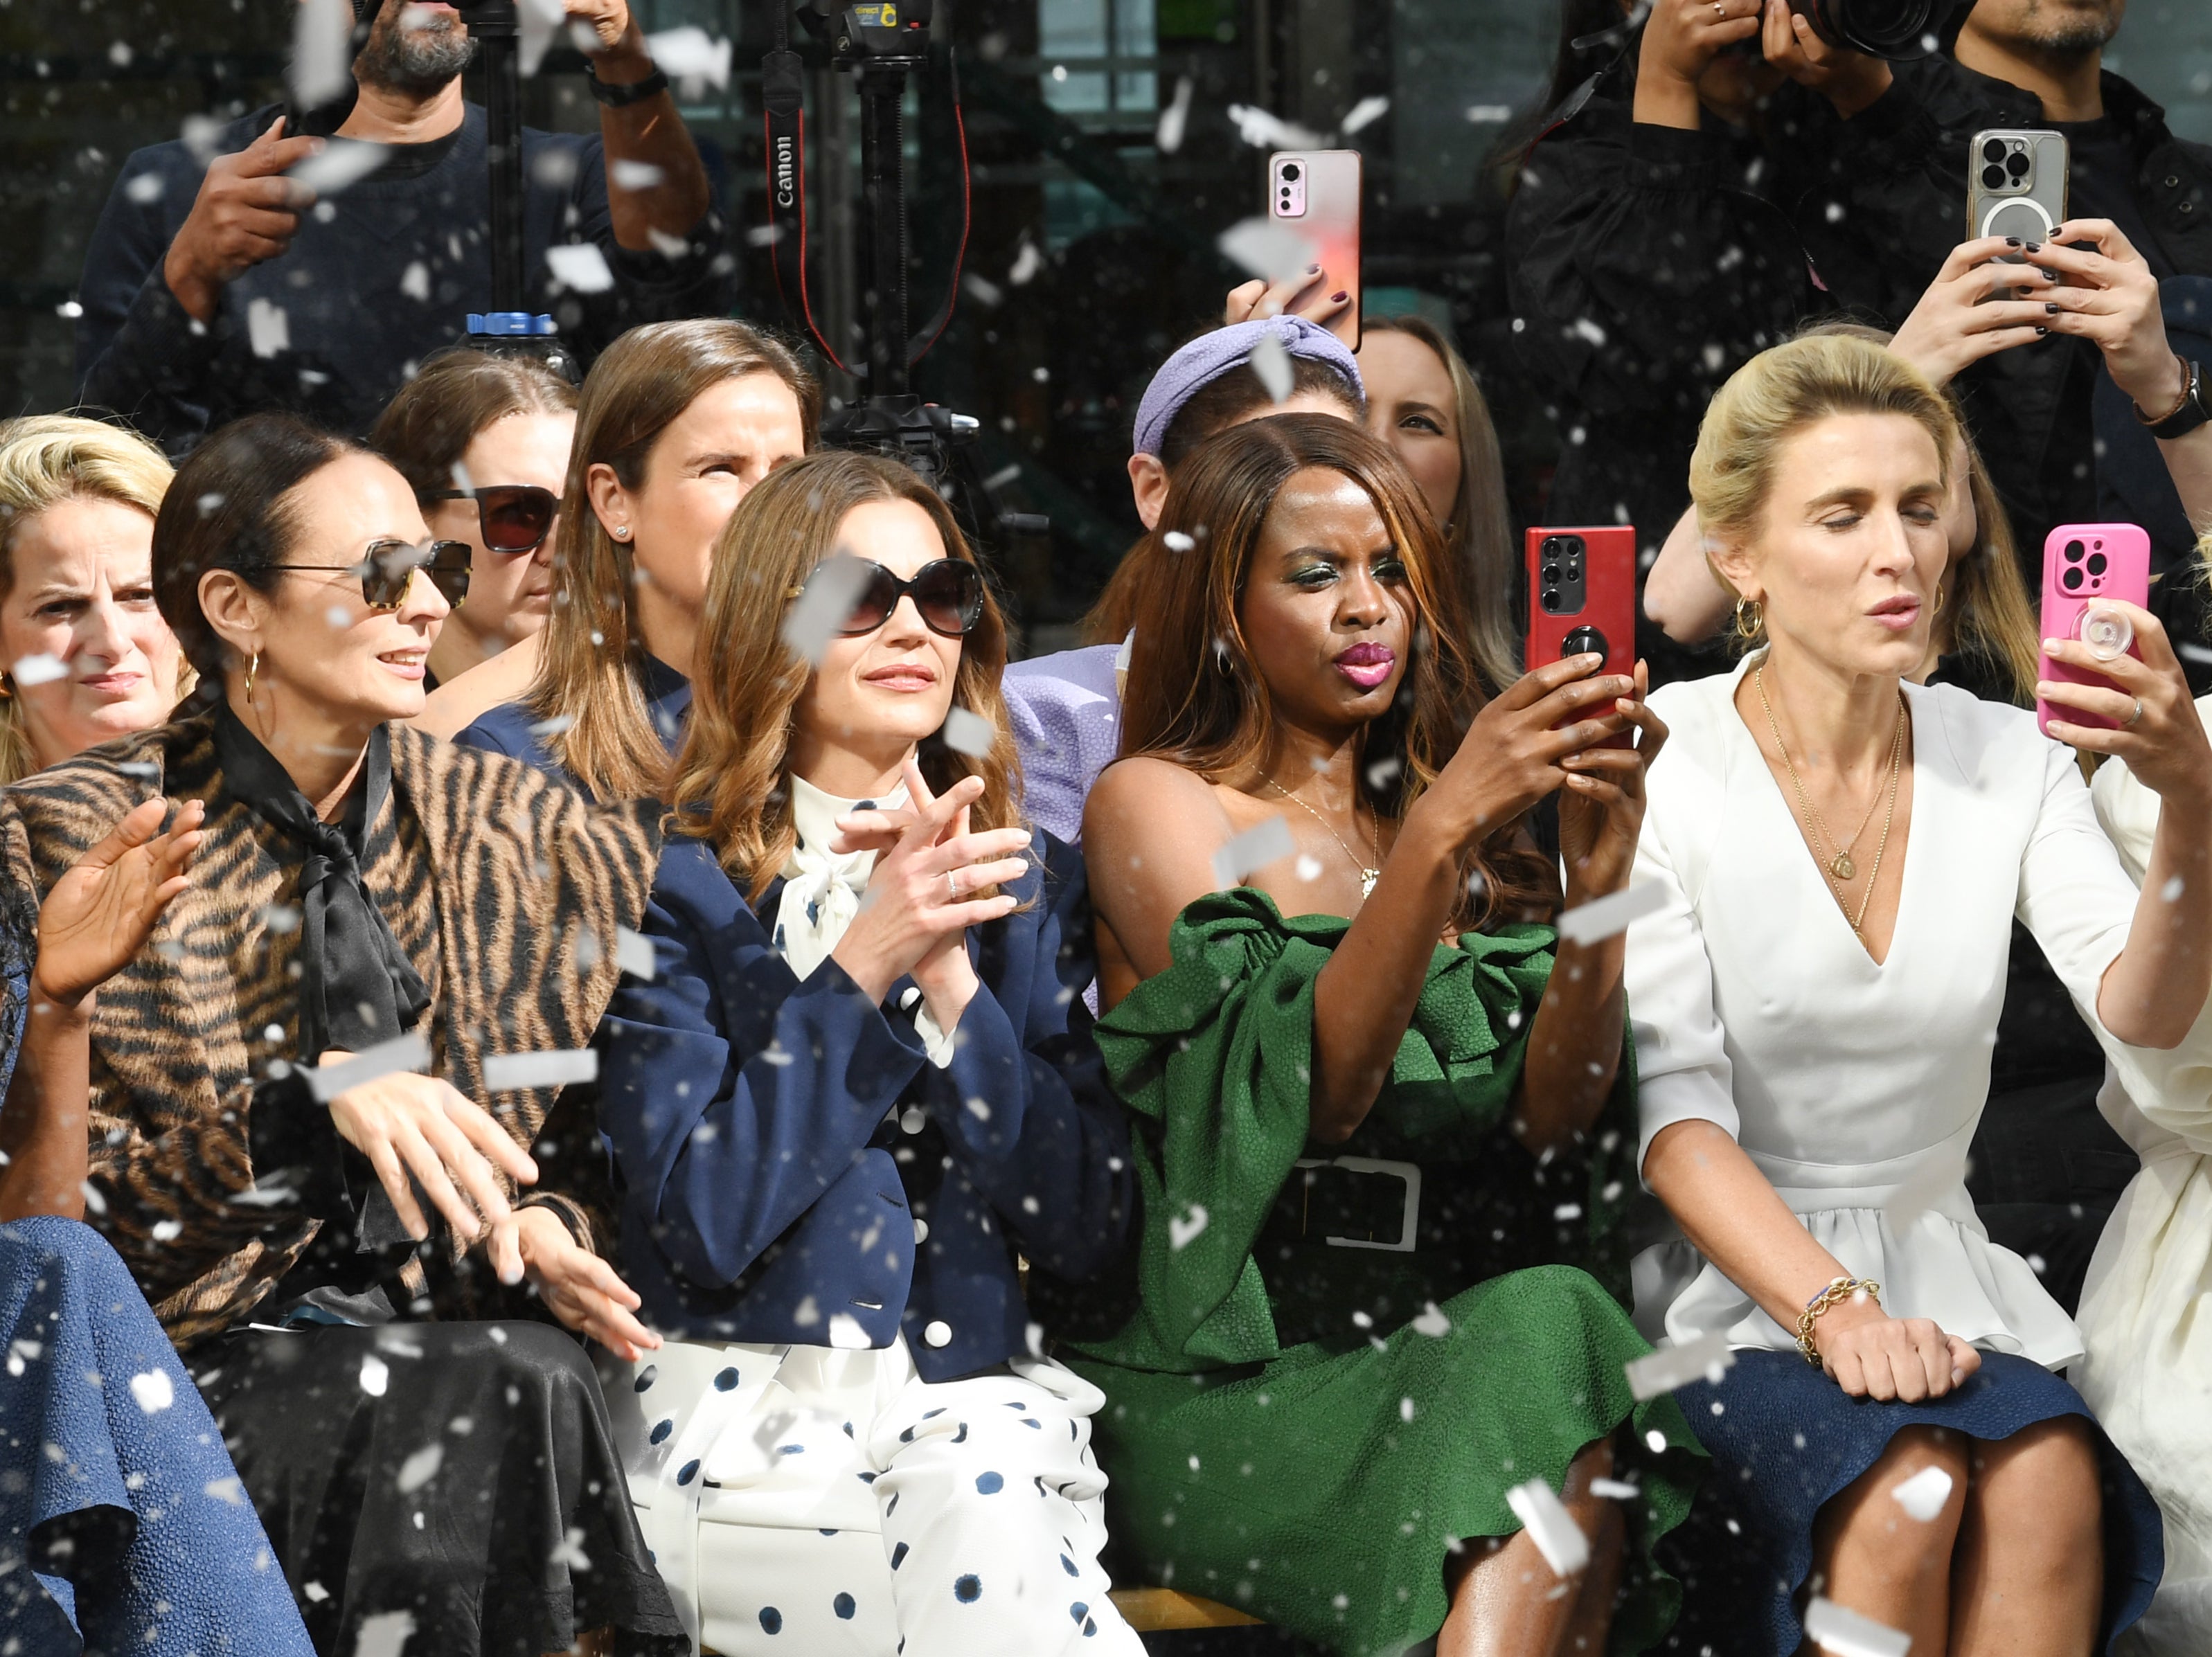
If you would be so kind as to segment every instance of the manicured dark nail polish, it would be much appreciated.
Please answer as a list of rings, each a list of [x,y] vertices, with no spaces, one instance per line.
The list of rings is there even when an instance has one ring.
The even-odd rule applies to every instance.
[[[2039,242],[2031,241],[2025,244],[2026,250],[2032,254],[2039,252],[2042,245]]]
[[[1340,303],[1348,300],[1348,290],[1341,290],[1331,295],[1331,303]]]
[[[2038,337],[2044,337],[2048,336],[2050,331],[2047,327],[2039,326],[2034,331]]]
[[[2054,303],[2046,303],[2045,308],[2048,313],[2055,315],[2059,313],[2063,307]]]
[[[1322,267],[1318,263],[1307,266],[1306,275],[1316,275],[1321,272]]]
[[[2020,239],[2008,237],[2006,240],[2006,246],[2017,249],[2024,246]]]

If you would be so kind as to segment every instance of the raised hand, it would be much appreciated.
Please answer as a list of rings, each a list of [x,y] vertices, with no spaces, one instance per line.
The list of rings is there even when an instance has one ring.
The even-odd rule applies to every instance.
[[[1293,313],[1325,327],[1350,305],[1349,289],[1341,289],[1323,266],[1316,264],[1297,275],[1273,282],[1258,277],[1231,289],[1225,299],[1223,325]]]
[[[319,138],[283,137],[285,120],[281,117],[246,149],[211,161],[192,207],[166,253],[162,271],[167,287],[189,314],[203,323],[214,319],[222,288],[254,264],[284,253],[299,227],[300,214],[316,203],[314,191],[284,175],[289,168],[324,149]]]
[[[2029,246],[2012,238],[1990,237],[1969,240],[1954,248],[1890,343],[1889,350],[1911,362],[1940,387],[1972,362],[2006,349],[2032,343],[2045,336],[2054,318],[2043,290],[2051,280],[2020,261],[2028,256]],[[2032,285],[2036,291],[2031,298],[1996,297]]]
[[[1948,1333],[1931,1320],[1892,1318],[1874,1301],[1853,1299],[1824,1313],[1814,1326],[1814,1344],[1825,1370],[1850,1397],[1912,1402],[1943,1397],[1978,1370],[1981,1362],[1978,1351],[1961,1338]]]
[[[1463,848],[1478,842],[1559,788],[1568,776],[1559,762],[1630,727],[1638,681],[1626,675],[1596,673],[1604,659],[1594,653],[1571,657],[1532,671],[1489,702],[1473,722],[1451,759],[1413,810],[1449,822],[1453,839]]]
[[[1653,0],[1641,40],[1632,117],[1637,122],[1696,130],[1703,120],[1698,82],[1721,51],[1729,46],[1759,36],[1762,26],[1762,0]]]
[[[527,1276],[544,1302],[565,1327],[597,1340],[626,1361],[633,1362],[662,1344],[660,1338],[646,1328],[634,1315],[641,1301],[605,1261],[577,1244],[558,1217],[540,1205],[519,1209],[492,1224],[485,1243],[489,1259],[501,1282],[514,1285]]]
[[[142,803],[118,822],[113,830],[56,882],[41,907],[33,998],[71,1008],[129,962],[144,944],[166,907],[190,885],[189,865],[203,839],[204,805],[196,800],[183,805],[168,831],[156,833],[167,810],[167,801],[157,798]]]
[[[1894,78],[1886,61],[1822,41],[1808,16],[1793,9],[1788,0],[1765,0],[1760,33],[1763,56],[1790,79],[1820,93],[1846,119],[1875,103],[1888,88]]]
[[[879,1001],[900,975],[941,967],[949,980],[939,989],[956,990],[966,968],[966,993],[974,987],[963,948],[957,965],[943,958],[923,964],[933,950],[942,951],[948,938],[957,942],[967,928],[1001,918],[1015,907],[1016,899],[1003,892],[979,899],[973,894],[1018,878],[1027,865],[1018,855],[1030,843],[1027,831],[1019,828],[967,833],[966,814],[984,787],[980,778],[965,778],[941,796],[933,796],[912,756],[905,762],[905,779],[914,812],[894,841],[880,850],[858,911],[831,956],[865,992]],[[967,1000],[963,993],[957,1006],[941,1005],[925,984],[933,1017],[948,1030]],[[848,831],[840,845],[852,845],[854,836]]]
[[[2194,804],[2212,800],[2212,744],[2193,702],[2186,679],[2161,623],[2148,611],[2118,600],[2100,600],[2100,605],[2122,612],[2131,624],[2141,659],[2128,654],[2104,660],[2078,640],[2045,640],[2042,650],[2051,660],[2096,674],[2112,683],[2109,686],[2050,680],[2038,683],[2038,696],[2057,707],[2077,709],[2115,720],[2119,729],[2097,727],[2051,719],[2046,727],[2051,737],[2081,750],[2121,757],[2138,780],[2162,797],[2176,797]]]
[[[1565,756],[1559,763],[1568,773],[1559,802],[1560,841],[1566,873],[1566,897],[1569,907],[1623,889],[1632,868],[1645,805],[1647,772],[1668,737],[1668,729],[1644,701],[1648,681],[1647,664],[1638,661],[1633,700],[1617,706],[1642,735],[1636,748],[1594,746]]]
[[[495,1225],[513,1213],[496,1174],[501,1170],[520,1185],[536,1182],[536,1165],[495,1120],[441,1079],[410,1072],[394,1072],[351,1088],[331,1099],[329,1110],[337,1132],[368,1157],[409,1234],[420,1241],[430,1234],[409,1177],[419,1183],[458,1236],[473,1242],[487,1224]],[[334,1049],[322,1057],[325,1065],[350,1056]]]
[[[2045,307],[2045,323],[2052,332],[2087,337],[2100,349],[2114,382],[2147,415],[2158,419],[2175,409],[2186,388],[2182,368],[2166,334],[2158,279],[2124,233],[2107,219],[2075,219],[2060,225],[2034,254],[2034,264],[2047,271],[2035,296]],[[2091,242],[2091,249],[2062,246],[2075,242]]]

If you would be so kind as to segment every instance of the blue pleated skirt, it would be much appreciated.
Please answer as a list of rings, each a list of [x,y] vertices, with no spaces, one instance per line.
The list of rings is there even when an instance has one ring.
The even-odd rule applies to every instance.
[[[1701,1380],[1675,1393],[1694,1430],[1715,1461],[1714,1493],[1736,1516],[1737,1545],[1756,1556],[1766,1590],[1757,1619],[1778,1657],[1796,1653],[1803,1641],[1800,1595],[1812,1567],[1814,1520],[1820,1507],[1869,1470],[1899,1430],[1914,1425],[1941,1427],[1978,1440],[2001,1441],[2039,1421],[2075,1415],[2090,1423],[2102,1471],[2106,1604],[2098,1651],[2146,1611],[2163,1571],[2163,1526],[2154,1501],[2127,1461],[2102,1431],[2081,1395],[2066,1381],[2026,1358],[1984,1352],[1978,1374],[1943,1399],[1919,1403],[1855,1399],[1795,1354],[1741,1350],[1717,1387]]]

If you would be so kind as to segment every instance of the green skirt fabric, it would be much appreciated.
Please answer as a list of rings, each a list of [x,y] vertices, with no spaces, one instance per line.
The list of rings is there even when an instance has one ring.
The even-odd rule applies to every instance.
[[[1609,1649],[1629,1654],[1652,1646],[1674,1618],[1680,1588],[1650,1561],[1651,1544],[1686,1514],[1704,1456],[1670,1396],[1636,1405],[1626,1387],[1622,1365],[1650,1350],[1614,1301],[1583,1271],[1549,1266],[1511,1273],[1467,1290],[1409,1326],[1350,1347],[1310,1341],[1263,1364],[1188,1375],[1133,1369],[1068,1354],[1065,1360],[1108,1395],[1093,1424],[1094,1445],[1111,1478],[1108,1516],[1127,1582],[1170,1587],[1218,1599],[1349,1657],[1396,1654],[1437,1634],[1447,1615],[1443,1570],[1453,1542],[1517,1532],[1506,1492],[1534,1478],[1559,1490],[1574,1456],[1591,1442],[1615,1437],[1619,1477],[1639,1485],[1639,1498],[1626,1502],[1629,1543]]]

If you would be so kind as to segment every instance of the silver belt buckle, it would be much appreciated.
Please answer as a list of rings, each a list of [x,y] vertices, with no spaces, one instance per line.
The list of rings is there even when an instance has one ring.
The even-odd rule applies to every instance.
[[[1400,1235],[1395,1241],[1381,1241],[1330,1235],[1322,1239],[1326,1246],[1387,1252],[1414,1252],[1417,1246],[1417,1228],[1422,1180],[1421,1169],[1418,1164],[1394,1160],[1346,1156],[1328,1159],[1299,1159],[1294,1165],[1300,1169],[1334,1166],[1352,1173],[1388,1175],[1402,1181],[1406,1187]]]

